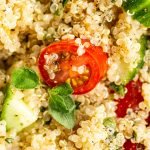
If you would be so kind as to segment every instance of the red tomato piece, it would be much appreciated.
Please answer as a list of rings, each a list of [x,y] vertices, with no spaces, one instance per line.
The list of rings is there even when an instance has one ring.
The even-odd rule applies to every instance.
[[[130,108],[135,109],[142,100],[143,102],[143,98],[141,94],[141,89],[142,83],[140,81],[134,82],[136,81],[132,81],[130,82],[126,85],[127,91],[127,92],[124,98],[119,100],[117,107],[116,113],[118,117],[124,117],[126,114],[127,109]]]
[[[148,122],[147,126],[149,126],[150,124],[150,112],[149,115],[147,119],[146,120],[147,124]]]
[[[83,94],[93,89],[96,85],[104,76],[107,70],[107,55],[103,52],[101,47],[99,47],[92,45],[89,41],[85,40],[81,40],[83,45],[87,41],[89,45],[89,47],[84,47],[85,52],[83,55],[79,56],[77,52],[79,46],[76,44],[74,40],[66,40],[62,41],[56,42],[50,45],[43,50],[42,51],[39,57],[38,64],[39,69],[42,77],[46,84],[47,84],[52,87],[65,82],[69,82],[73,88],[74,90],[74,94]],[[80,72],[73,69],[73,66],[78,69],[78,68],[83,67],[84,69],[82,73],[78,73]]]
[[[137,144],[135,143],[133,143],[129,140],[128,140],[124,143],[123,148],[124,146],[124,150],[137,150]]]
[[[139,143],[132,143],[131,140],[127,140],[124,144],[123,146],[124,150],[144,150],[145,148],[145,146],[143,144]]]

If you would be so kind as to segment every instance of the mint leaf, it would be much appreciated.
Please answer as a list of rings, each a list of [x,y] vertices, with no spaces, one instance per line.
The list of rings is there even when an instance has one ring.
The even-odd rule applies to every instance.
[[[63,113],[51,108],[50,106],[49,108],[49,112],[55,120],[66,128],[68,129],[72,129],[74,127],[75,123],[75,112],[73,111],[70,113]]]
[[[39,83],[39,79],[35,71],[32,70],[27,68],[18,68],[20,69],[16,69],[12,74],[12,85],[19,89],[31,89],[37,87],[37,86]]]
[[[65,113],[69,112],[69,113],[76,107],[74,102],[71,98],[70,96],[65,96],[57,95],[52,93],[50,96],[49,102],[52,108],[53,109],[54,109],[60,112],[67,112]]]
[[[73,90],[71,86],[69,85],[71,84],[65,83],[63,84],[62,84],[53,88],[52,90],[51,88],[51,93],[55,93],[61,95],[68,95],[73,93]]]
[[[70,96],[70,95],[73,91],[70,85],[66,83],[65,83],[61,85],[60,85],[48,90],[49,96],[49,104],[48,108],[49,112],[56,121],[65,127],[69,129],[73,128],[75,124],[75,110],[76,106],[74,101],[73,100]]]

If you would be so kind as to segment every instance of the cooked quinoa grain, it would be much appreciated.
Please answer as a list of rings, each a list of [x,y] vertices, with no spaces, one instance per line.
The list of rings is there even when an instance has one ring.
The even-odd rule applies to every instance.
[[[141,94],[143,98],[138,105],[136,109],[128,108],[125,116],[121,118],[117,117],[116,111],[119,101],[124,98],[125,94],[129,92],[126,87],[122,83],[122,77],[126,75],[122,70],[132,70],[138,67],[137,64],[141,58],[140,52],[141,48],[140,39],[142,35],[148,35],[149,41],[149,33],[148,28],[144,27],[140,22],[132,19],[132,15],[129,11],[125,12],[122,7],[124,0],[67,0],[66,4],[62,4],[62,0],[0,0],[0,114],[4,106],[4,101],[6,98],[5,88],[12,82],[11,78],[14,70],[21,67],[29,68],[36,72],[40,80],[38,86],[32,89],[18,89],[14,99],[22,100],[23,102],[33,114],[37,118],[34,122],[19,132],[7,129],[7,121],[0,119],[0,150],[119,150],[124,149],[124,144],[128,138],[134,143],[141,144],[144,150],[150,150],[150,123],[146,120],[150,115],[150,43],[146,47],[147,50],[144,59],[142,68],[139,69],[133,79],[141,82]],[[74,128],[68,129],[56,121],[50,113],[49,108],[49,93],[50,87],[44,83],[38,67],[39,55],[49,44],[60,40],[74,40],[78,47],[77,52],[77,56],[82,57],[91,44],[100,48],[108,55],[108,66],[106,75],[102,78],[92,90],[87,93],[78,95],[73,94],[68,98],[73,99],[74,109],[76,109],[76,116]],[[54,52],[50,54],[48,52],[44,57],[45,64],[44,68],[48,73],[50,80],[55,79],[60,68],[58,63],[60,59],[70,60],[69,54],[59,54]],[[87,81],[89,77],[89,73],[90,69],[85,65],[77,66],[71,65],[71,73],[82,75],[86,74],[82,80],[78,81],[82,85],[83,81]],[[117,86],[122,85],[125,89],[123,95],[109,87],[112,82]],[[68,84],[72,81],[76,85],[77,80],[67,80]],[[75,107],[76,102],[80,105]],[[86,40],[85,44],[81,40]]]

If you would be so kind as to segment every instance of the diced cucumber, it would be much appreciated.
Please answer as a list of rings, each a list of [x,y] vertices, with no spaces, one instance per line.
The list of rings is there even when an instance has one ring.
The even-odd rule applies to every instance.
[[[116,71],[115,76],[119,76],[119,83],[123,85],[126,85],[129,81],[133,79],[136,73],[135,72],[136,69],[134,68],[130,69],[130,64],[124,62],[123,59],[124,58],[120,59],[116,59],[115,62],[118,66],[118,69],[116,70],[117,72]],[[118,84],[117,82],[116,84]]]
[[[21,130],[30,125],[37,120],[37,117],[29,108],[24,102],[23,100],[19,98],[17,94],[18,94],[15,89],[14,89],[10,86],[9,86],[6,91],[6,93],[5,98],[1,115],[1,120],[5,120],[7,124],[7,130],[12,130],[12,129],[16,131],[17,132],[21,131]]]
[[[121,84],[125,85],[134,78],[137,73],[141,67],[142,67],[144,63],[144,59],[145,53],[147,46],[147,38],[144,36],[143,35],[140,39],[139,43],[141,44],[141,47],[138,53],[139,53],[140,57],[136,62],[137,63],[136,67],[132,68],[131,70],[130,65],[129,63],[125,63],[123,60],[123,59],[116,60],[116,62],[119,66],[116,75],[119,75],[120,76]]]
[[[124,0],[123,7],[126,11],[128,11],[132,14],[134,15],[132,15],[133,19],[134,19],[138,20],[140,23],[147,27],[150,27],[150,0],[126,0],[125,2]]]

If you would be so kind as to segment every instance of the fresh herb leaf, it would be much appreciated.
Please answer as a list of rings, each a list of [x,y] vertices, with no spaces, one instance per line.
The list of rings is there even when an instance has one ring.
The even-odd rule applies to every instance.
[[[66,4],[67,4],[68,0],[63,0],[63,2],[62,3],[64,7]]]
[[[12,74],[12,85],[19,89],[31,89],[37,87],[37,86],[39,83],[39,79],[35,71],[32,70],[27,68],[18,68],[20,69],[16,69]]]
[[[133,137],[136,141],[137,139],[137,134],[133,129]]]
[[[50,125],[50,124],[52,120],[52,118],[51,118],[43,123],[46,125]]]
[[[81,102],[75,101],[76,109],[79,109]]]
[[[63,16],[64,12],[64,5],[67,5],[65,4],[63,5],[62,3],[59,3],[57,10],[54,12],[54,17],[58,18],[56,17],[61,18]]]
[[[51,109],[51,107],[49,107],[49,112],[55,120],[66,128],[68,129],[72,129],[74,127],[75,123],[75,112],[73,111],[70,113],[63,113],[58,111],[54,109]]]
[[[49,105],[48,109],[49,112],[55,120],[61,124],[65,127],[69,129],[73,128],[75,124],[75,110],[76,106],[75,103],[70,96],[70,95],[73,91],[70,85],[66,83],[61,85],[60,85],[48,90],[49,96]]]
[[[70,113],[73,109],[74,111],[75,106],[76,107],[74,102],[71,98],[70,96],[66,96],[58,95],[51,93],[50,98],[50,104],[52,108],[61,112]]]
[[[46,107],[42,106],[40,108],[40,112],[42,112],[46,111]]]
[[[68,95],[73,93],[73,90],[70,84],[66,83],[63,83],[65,84],[62,84],[58,86],[57,86],[50,90],[52,91],[49,92],[54,93],[55,93],[59,95],[64,95],[62,96]]]
[[[113,135],[116,137],[119,132],[115,131]]]
[[[115,118],[112,117],[108,117],[104,119],[103,124],[105,127],[109,127],[114,128],[116,127],[116,123]]]
[[[125,89],[124,85],[117,85],[113,82],[111,83],[110,84],[110,88],[112,89],[119,94],[123,96],[125,93]]]
[[[12,143],[14,139],[12,138],[6,138],[5,141],[9,144],[11,144]]]

